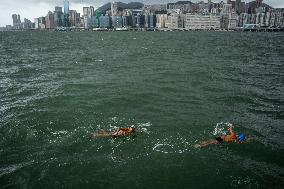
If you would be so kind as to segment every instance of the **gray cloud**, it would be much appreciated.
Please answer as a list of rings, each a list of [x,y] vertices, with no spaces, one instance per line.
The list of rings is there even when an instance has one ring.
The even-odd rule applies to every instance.
[[[11,15],[15,13],[20,14],[22,19],[27,18],[33,21],[34,17],[45,16],[49,10],[54,10],[54,6],[63,6],[63,0],[0,0],[0,26],[11,25],[12,21]],[[113,0],[70,0],[70,8],[82,12],[82,6],[91,6],[98,7]],[[147,4],[162,3],[175,2],[179,0],[117,0],[125,3],[138,1]],[[284,0],[264,0],[264,2],[274,7],[284,7]],[[192,2],[196,2],[201,0],[191,0]],[[213,2],[218,2],[221,0],[213,0]],[[248,2],[252,0],[244,0]],[[205,2],[208,0],[204,0]],[[227,0],[222,0],[225,1]]]

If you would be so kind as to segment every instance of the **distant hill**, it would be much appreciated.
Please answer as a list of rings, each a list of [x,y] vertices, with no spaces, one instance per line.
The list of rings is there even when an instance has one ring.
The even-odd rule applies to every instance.
[[[169,5],[175,5],[182,4],[180,5],[187,4],[195,4],[190,1],[177,1],[179,2],[171,3],[166,3]]]
[[[131,2],[127,4],[128,3],[118,2],[118,10],[121,11],[124,9],[139,9],[143,7],[144,5],[143,3],[137,2]],[[97,9],[98,10],[102,13],[104,14],[107,12],[105,11],[111,10],[111,3],[108,3],[102,6]]]
[[[248,2],[247,5],[249,7],[256,7],[256,2],[254,1],[250,1],[252,2]],[[271,6],[265,3],[262,3],[261,6],[267,8],[273,8]]]

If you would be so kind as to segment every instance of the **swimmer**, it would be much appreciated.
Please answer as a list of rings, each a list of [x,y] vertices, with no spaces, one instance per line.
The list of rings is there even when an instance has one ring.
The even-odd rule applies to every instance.
[[[131,127],[123,128],[118,128],[116,131],[112,132],[108,132],[104,130],[100,131],[97,133],[93,134],[94,137],[107,137],[112,136],[113,138],[121,136],[126,136],[131,134],[135,132],[135,127],[132,125]]]
[[[237,135],[233,129],[233,125],[231,124],[230,124],[228,129],[229,133],[228,135],[224,135],[214,138],[216,139],[204,141],[198,144],[195,144],[194,147],[196,148],[201,147],[205,147],[209,145],[222,143],[223,142],[232,142],[243,143],[248,141],[252,139],[253,138],[248,138],[243,134],[241,134]]]

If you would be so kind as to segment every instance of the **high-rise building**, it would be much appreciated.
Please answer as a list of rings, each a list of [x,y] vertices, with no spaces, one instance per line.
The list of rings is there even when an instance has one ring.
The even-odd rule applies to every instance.
[[[51,29],[55,27],[54,20],[54,15],[50,10],[45,18],[46,23],[46,27],[47,29]]]
[[[62,12],[62,7],[60,7],[56,6],[55,8],[55,12]]]
[[[112,23],[114,28],[122,28],[123,26],[123,20],[121,16],[114,16],[112,17],[113,19],[113,23]]]
[[[64,14],[69,14],[69,1],[68,0],[64,0]]]
[[[23,28],[24,29],[31,29],[33,25],[33,23],[29,20],[25,18],[24,17]]]
[[[101,16],[99,19],[100,27],[103,28],[109,28],[111,25],[111,21],[110,17],[106,15],[107,16]]]
[[[54,16],[54,27],[59,27],[63,26],[63,24],[64,16],[62,11],[62,7],[55,7]]]
[[[23,28],[21,22],[20,15],[14,14],[12,16],[13,21],[13,25],[14,29],[22,29]]]
[[[34,28],[37,29],[43,29],[47,28],[46,25],[46,17],[38,17],[40,18],[35,18],[34,20],[35,24]]]
[[[150,14],[147,19],[147,24],[149,28],[155,28],[156,26],[157,18],[156,20],[156,15],[152,14]]]
[[[111,16],[118,16],[118,3],[113,1],[111,4]]]
[[[64,0],[64,11],[63,26],[65,27],[69,27],[70,26],[69,19],[69,1],[68,0]]]
[[[203,30],[218,29],[220,28],[220,16],[210,15],[201,15],[188,13],[187,15],[186,13],[185,24],[185,28],[189,30],[195,30],[199,29]]]
[[[95,15],[94,8],[95,7],[92,6],[88,7],[83,7],[83,16],[86,16],[91,17]]]
[[[241,0],[236,0],[235,11],[236,13],[240,14],[242,11],[242,5]]]
[[[13,22],[13,26],[16,26],[18,23],[18,19],[17,14],[13,14],[12,16]]]
[[[70,27],[76,27],[77,25],[78,18],[77,17],[78,15],[76,10],[70,10],[69,13],[69,19]]]
[[[223,4],[222,10],[222,14],[230,14],[232,11],[232,4]]]
[[[156,21],[156,26],[159,28],[165,28],[165,25],[167,18],[168,15],[166,14],[158,14],[156,15],[156,19],[157,23]]]
[[[19,13],[17,16],[18,24],[21,24],[21,19]]]

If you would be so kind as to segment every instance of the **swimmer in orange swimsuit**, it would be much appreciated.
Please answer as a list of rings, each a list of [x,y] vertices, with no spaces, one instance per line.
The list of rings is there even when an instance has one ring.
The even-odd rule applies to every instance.
[[[251,139],[252,138],[248,138],[243,134],[238,135],[234,132],[233,127],[233,125],[230,125],[229,129],[228,127],[229,134],[227,135],[223,135],[219,137],[215,138],[215,140],[212,140],[204,141],[198,144],[196,144],[193,146],[197,148],[200,147],[205,147],[209,145],[216,144],[223,142],[235,142],[242,143]]]
[[[98,137],[107,137],[111,136],[115,138],[116,137],[122,136],[126,136],[131,134],[135,132],[135,127],[132,125],[131,127],[125,128],[118,128],[116,131],[112,132],[108,132],[104,130],[103,130],[99,132],[94,134],[93,136]]]

